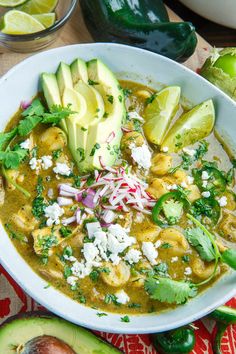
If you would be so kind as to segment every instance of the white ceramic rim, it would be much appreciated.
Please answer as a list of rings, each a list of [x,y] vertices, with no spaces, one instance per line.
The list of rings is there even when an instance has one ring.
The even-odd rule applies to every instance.
[[[38,276],[21,257],[17,252],[3,228],[0,224],[0,234],[4,236],[0,238],[0,259],[1,263],[6,270],[24,290],[27,293],[39,303],[55,314],[79,325],[95,330],[104,331],[112,333],[126,333],[128,334],[161,332],[176,328],[201,318],[229,300],[236,294],[236,288],[234,285],[236,278],[236,274],[231,272],[228,273],[218,281],[216,285],[192,300],[187,305],[179,306],[176,310],[165,312],[158,314],[136,315],[130,315],[130,323],[123,323],[119,320],[122,315],[108,313],[107,317],[98,318],[96,314],[100,310],[94,310],[77,303],[52,287],[45,289],[47,282]],[[59,63],[63,51],[74,52],[78,56],[80,51],[97,52],[107,52],[111,49],[115,51],[123,51],[129,55],[137,56],[140,55],[156,61],[173,68],[179,74],[185,75],[190,78],[194,78],[204,87],[221,100],[236,113],[236,104],[227,96],[204,79],[195,73],[183,66],[169,59],[153,53],[140,49],[119,44],[101,43],[95,44],[85,44],[63,47],[49,50],[35,55],[25,60],[13,68],[0,79],[0,87],[18,71],[24,69],[28,64],[39,61],[41,62],[51,55],[57,54]],[[215,297],[218,288],[222,289],[222,285],[225,290],[224,296],[211,300],[211,296]],[[199,305],[202,309],[194,311],[193,307],[197,309]],[[206,301],[207,306],[203,305]]]

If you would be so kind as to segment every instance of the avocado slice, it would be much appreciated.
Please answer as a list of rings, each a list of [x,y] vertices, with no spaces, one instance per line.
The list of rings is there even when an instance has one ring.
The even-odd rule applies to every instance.
[[[86,62],[79,58],[75,59],[70,66],[71,73],[72,75],[73,85],[77,84],[78,81],[81,80],[86,83],[88,82],[88,75]]]
[[[96,123],[91,126],[88,132],[88,136],[85,154],[85,160],[78,167],[84,172],[90,171],[96,169],[101,169],[100,156],[105,165],[109,166],[113,165],[117,157],[118,152],[122,135],[121,127],[125,120],[126,114],[123,91],[122,90],[117,79],[110,69],[102,62],[98,59],[94,59],[87,63],[89,79],[95,89],[99,92],[103,99],[105,106],[105,112],[103,117],[96,125]],[[110,138],[114,134],[111,141]]]
[[[69,88],[73,89],[73,85],[71,73],[69,65],[63,62],[62,61],[59,65],[59,66],[56,73],[57,81],[61,97],[62,97],[64,92],[65,88]]]
[[[62,105],[59,87],[58,86],[57,78],[55,74],[48,73],[45,73],[41,74],[41,84],[46,101],[49,109],[53,106],[56,105],[60,106]],[[60,123],[61,128],[67,133],[67,128],[65,123],[63,119]]]
[[[23,354],[37,352],[37,342],[40,342],[40,348],[44,347],[46,353],[47,349],[49,349],[53,352],[49,345],[50,339],[53,339],[58,344],[57,349],[65,349],[59,352],[71,354],[71,353],[82,354],[95,354],[93,353],[106,354],[121,353],[118,349],[107,343],[90,332],[82,328],[64,320],[53,316],[34,313],[18,317],[13,318],[0,327],[0,353],[11,354],[14,352],[18,352],[17,349]]]

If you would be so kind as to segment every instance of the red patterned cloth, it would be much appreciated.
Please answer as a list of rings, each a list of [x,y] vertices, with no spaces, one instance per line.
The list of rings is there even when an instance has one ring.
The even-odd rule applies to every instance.
[[[27,295],[24,292],[2,267],[0,266],[0,324],[5,321],[9,317],[21,313],[32,311],[42,310],[43,308]],[[151,343],[148,335],[125,335],[96,332],[98,334],[114,345],[122,350],[127,354],[158,354]],[[204,320],[194,322],[196,328],[196,344],[192,354],[213,354],[212,343],[216,330],[214,321]],[[236,354],[236,326],[231,326],[226,333],[222,341],[222,352],[225,354]],[[228,305],[236,308],[236,298],[229,301]]]

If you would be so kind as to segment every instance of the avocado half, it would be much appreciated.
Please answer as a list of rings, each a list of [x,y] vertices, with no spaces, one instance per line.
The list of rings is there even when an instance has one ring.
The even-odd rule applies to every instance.
[[[118,349],[94,335],[91,332],[55,316],[36,312],[13,317],[5,322],[0,328],[0,353],[3,354],[36,354],[54,354],[58,353],[63,354],[110,354],[121,353]]]

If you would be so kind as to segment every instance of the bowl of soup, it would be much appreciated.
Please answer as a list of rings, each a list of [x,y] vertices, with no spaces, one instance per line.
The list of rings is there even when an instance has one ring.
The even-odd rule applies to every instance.
[[[1,113],[0,157],[1,163],[0,217],[1,221],[0,256],[1,263],[26,292],[49,310],[77,324],[93,329],[119,333],[149,333],[165,331],[193,321],[207,314],[235,295],[234,247],[236,240],[236,208],[234,179],[236,111],[236,104],[219,90],[192,71],[166,58],[143,50],[116,44],[86,44],[53,49],[27,59],[8,72],[0,81]]]

